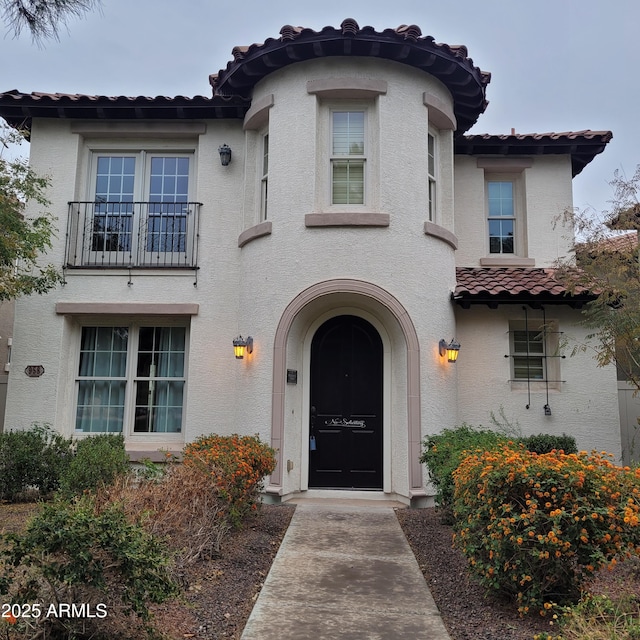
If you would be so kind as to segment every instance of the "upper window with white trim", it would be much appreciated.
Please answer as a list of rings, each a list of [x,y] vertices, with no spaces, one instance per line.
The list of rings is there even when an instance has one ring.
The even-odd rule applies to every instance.
[[[331,182],[332,188],[331,203],[335,205],[361,205],[365,203],[365,181],[366,153],[365,144],[366,122],[366,112],[362,110],[347,111],[341,110],[332,110],[331,115],[332,132],[331,145]]]
[[[486,257],[481,257],[481,265],[486,266],[494,266],[508,262],[512,265],[533,266],[535,262],[528,253],[526,178],[527,170],[533,166],[533,159],[524,157],[508,158],[478,157],[477,167],[484,170],[484,201],[486,228],[484,253]]]
[[[268,214],[268,184],[269,162],[269,135],[267,131],[262,137],[262,157],[261,170],[260,193],[260,221],[266,221]]]
[[[89,201],[70,203],[69,243],[67,249],[67,263],[76,266],[194,266],[197,219],[199,205],[193,201],[194,153],[157,153],[150,151],[120,152],[94,151],[91,155]]]
[[[428,219],[430,222],[434,222],[436,218],[436,209],[437,197],[436,184],[437,162],[437,141],[435,135],[429,132],[428,135],[428,165]]]
[[[489,234],[489,250],[491,254],[515,254],[515,227],[516,223],[514,195],[514,183],[510,180],[489,180],[486,185],[487,191],[488,224]]]

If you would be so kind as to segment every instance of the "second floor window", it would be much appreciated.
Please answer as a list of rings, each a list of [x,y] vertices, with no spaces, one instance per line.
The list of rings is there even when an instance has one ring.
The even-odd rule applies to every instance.
[[[157,153],[146,151],[120,153],[96,152],[92,155],[91,181],[88,200],[81,202],[71,202],[68,230],[67,264],[74,266],[193,266],[195,262],[195,239],[199,204],[193,201],[194,155],[186,153]]]
[[[436,214],[436,137],[430,133],[428,135],[428,220],[432,222],[435,220]]]
[[[268,181],[269,159],[269,136],[267,132],[262,139],[263,143],[262,154],[261,188],[261,202],[260,217],[262,221],[267,220],[268,210]]]
[[[133,156],[98,155],[96,159],[95,208],[93,223],[91,247],[93,251],[130,251],[132,245],[134,205],[135,201],[148,203],[146,220],[142,228],[145,232],[144,249],[150,252],[185,252],[187,224],[186,224],[189,189],[190,158],[186,156],[143,155]],[[144,163],[148,165],[145,175],[140,174]]]
[[[365,182],[365,111],[332,111],[331,179],[332,183],[332,205],[359,205],[364,204]]]
[[[487,186],[487,195],[489,238],[489,249],[491,254],[511,254],[515,253],[514,243],[515,229],[514,184],[510,181],[488,181]]]

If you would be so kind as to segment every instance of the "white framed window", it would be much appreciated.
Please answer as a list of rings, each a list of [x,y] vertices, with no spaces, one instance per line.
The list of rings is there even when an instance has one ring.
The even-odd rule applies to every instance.
[[[84,216],[83,263],[88,264],[115,265],[120,264],[157,266],[188,264],[191,258],[189,254],[194,242],[197,204],[193,200],[194,153],[139,151],[95,151],[91,153],[90,189],[91,202],[79,203]]]
[[[117,322],[109,325],[85,325],[80,328],[80,347],[76,381],[77,394],[75,430],[82,433],[121,432],[127,435],[159,433],[178,434],[182,431],[184,407],[188,337],[188,325],[169,325]]]
[[[331,175],[331,205],[365,205],[366,155],[366,109],[351,110],[331,109],[331,151],[330,155]]]
[[[513,380],[546,380],[546,335],[544,329],[538,330],[523,329],[511,329],[510,334],[511,338],[512,374]]]
[[[433,223],[436,218],[437,194],[437,160],[438,156],[437,151],[437,141],[436,137],[433,133],[429,132],[427,138],[428,145],[427,154],[428,192],[428,220]]]
[[[560,389],[562,382],[561,378],[560,361],[565,357],[561,354],[562,348],[561,332],[557,320],[531,320],[509,320],[509,343],[511,366],[511,380],[518,389],[517,382],[532,383],[543,382],[545,388]]]
[[[486,186],[488,221],[489,249],[490,254],[515,254],[516,222],[516,210],[514,180],[497,179],[487,181]]]
[[[269,133],[267,132],[262,137],[262,159],[261,168],[260,191],[260,221],[266,221],[268,216],[268,184],[269,162]]]

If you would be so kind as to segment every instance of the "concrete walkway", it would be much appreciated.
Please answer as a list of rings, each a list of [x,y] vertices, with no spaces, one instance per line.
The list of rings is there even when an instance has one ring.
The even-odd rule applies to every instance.
[[[301,500],[297,505],[293,518],[242,635],[242,640],[450,640],[427,585],[400,527],[390,503],[354,501]]]

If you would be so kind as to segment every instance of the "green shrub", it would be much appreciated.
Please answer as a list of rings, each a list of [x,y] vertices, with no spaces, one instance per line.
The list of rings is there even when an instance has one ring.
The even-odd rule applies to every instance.
[[[58,489],[61,475],[69,464],[71,457],[71,439],[66,439],[46,425],[35,425],[29,430],[11,430],[0,434],[0,499],[10,501],[19,499],[44,497]]]
[[[210,474],[222,500],[226,502],[229,520],[233,526],[240,526],[242,521],[249,512],[256,509],[258,505],[264,477],[272,473],[276,465],[275,450],[260,441],[258,436],[240,436],[236,434],[229,436],[222,436],[214,434],[199,438],[185,447],[183,461],[186,466],[194,466]]]
[[[557,451],[542,455],[529,452],[521,445],[508,444],[491,451],[480,452],[467,456],[454,473],[455,484],[454,511],[456,520],[454,544],[468,557],[471,570],[485,587],[513,598],[523,614],[538,609],[543,616],[557,604],[571,602],[578,597],[583,580],[607,563],[612,563],[625,554],[640,553],[640,471],[614,466],[604,454],[565,454]]]
[[[4,601],[19,604],[39,603],[42,615],[23,621],[36,627],[32,637],[75,637],[82,624],[113,624],[112,617],[133,615],[145,621],[150,620],[149,603],[160,603],[179,592],[170,576],[168,562],[162,544],[138,525],[128,522],[122,509],[117,505],[109,505],[101,511],[96,510],[93,499],[86,497],[72,503],[59,500],[45,505],[40,513],[32,520],[23,535],[9,534],[0,538],[0,593]],[[92,619],[44,615],[58,603],[89,603],[95,612],[97,603],[106,608],[106,617]],[[96,629],[83,629],[86,635],[92,636]]]
[[[453,503],[454,489],[453,473],[463,458],[466,451],[485,450],[492,449],[507,441],[507,437],[490,430],[478,430],[466,424],[452,429],[444,429],[441,433],[428,436],[423,441],[423,452],[420,459],[421,463],[426,464],[430,480],[436,489],[436,502],[438,506],[445,510],[449,509]]]
[[[575,437],[564,434],[560,436],[548,434],[538,434],[522,438],[521,441],[529,451],[539,454],[551,453],[553,450],[562,451],[567,454],[578,453]]]
[[[66,497],[79,495],[86,491],[93,491],[101,486],[110,484],[116,477],[129,471],[129,458],[125,451],[124,438],[122,434],[98,434],[77,441],[76,453],[64,471],[60,480],[60,492]]]

